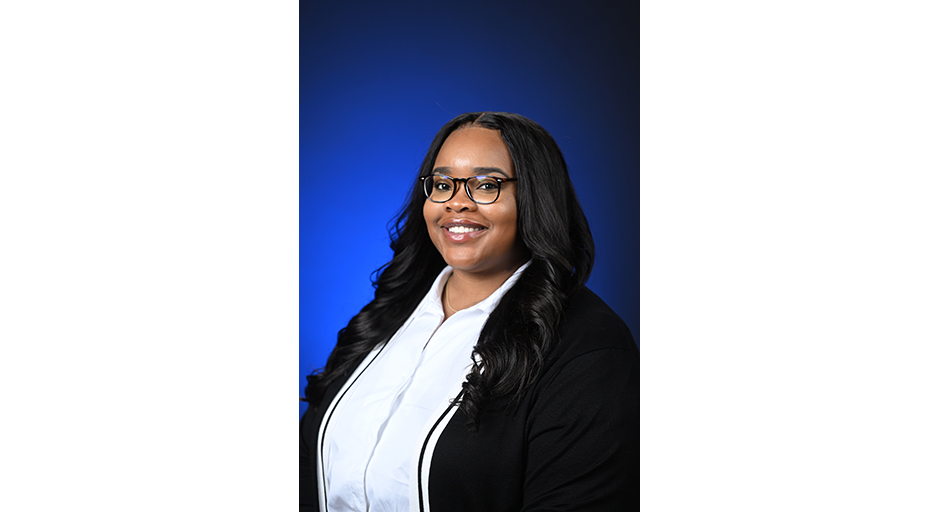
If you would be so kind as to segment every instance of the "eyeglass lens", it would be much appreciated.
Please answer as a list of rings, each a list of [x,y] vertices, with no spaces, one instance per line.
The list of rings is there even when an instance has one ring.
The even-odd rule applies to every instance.
[[[471,199],[478,203],[484,204],[494,202],[499,195],[500,183],[494,178],[487,176],[477,176],[468,178],[464,184]],[[424,181],[426,195],[433,202],[445,202],[453,198],[456,188],[456,181],[450,177],[439,175],[433,175]]]

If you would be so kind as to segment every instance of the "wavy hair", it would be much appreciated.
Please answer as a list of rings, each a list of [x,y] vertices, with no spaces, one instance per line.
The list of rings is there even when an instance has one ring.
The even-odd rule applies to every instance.
[[[508,148],[518,178],[517,209],[517,231],[532,261],[491,313],[482,330],[472,355],[473,365],[463,385],[464,392],[460,405],[472,423],[476,423],[483,404],[508,396],[517,404],[526,390],[538,378],[545,356],[557,341],[556,328],[570,296],[587,282],[594,263],[594,244],[586,218],[577,200],[562,153],[552,137],[537,123],[517,114],[496,112],[462,114],[448,122],[436,135],[420,167],[419,176],[429,175],[444,141],[455,130],[471,126],[497,130]],[[374,298],[338,334],[337,344],[323,369],[309,376],[305,394],[312,407],[318,406],[329,384],[350,374],[362,356],[389,339],[401,327],[424,296],[446,264],[430,239],[423,215],[425,196],[417,178],[410,197],[390,229],[392,260],[376,271]]]

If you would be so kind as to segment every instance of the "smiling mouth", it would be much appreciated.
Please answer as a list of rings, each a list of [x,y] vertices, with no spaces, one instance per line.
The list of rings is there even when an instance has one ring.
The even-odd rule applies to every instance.
[[[478,227],[456,226],[450,227],[445,229],[451,233],[457,234],[461,234],[473,232],[481,230],[485,228]]]

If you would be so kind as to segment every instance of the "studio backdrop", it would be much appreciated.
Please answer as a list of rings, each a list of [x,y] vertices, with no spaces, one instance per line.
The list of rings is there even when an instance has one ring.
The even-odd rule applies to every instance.
[[[299,389],[302,397],[307,375],[324,365],[340,330],[374,296],[370,275],[392,258],[387,230],[411,189],[423,157],[438,129],[458,114],[474,111],[509,111],[531,118],[549,131],[562,150],[596,243],[596,264],[588,285],[627,322],[639,346],[639,3],[591,1],[364,2],[300,1],[300,292]]]

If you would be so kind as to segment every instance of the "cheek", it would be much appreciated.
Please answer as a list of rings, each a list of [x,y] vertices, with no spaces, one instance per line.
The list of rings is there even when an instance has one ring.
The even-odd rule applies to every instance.
[[[506,223],[511,226],[516,227],[518,222],[518,217],[517,206],[515,202],[511,202],[513,203],[507,205],[506,209],[503,214]]]
[[[433,206],[435,204],[428,201],[426,201],[423,210],[423,215],[428,229],[429,235],[433,234],[437,218],[435,214]]]
[[[507,216],[508,217],[507,221],[511,223],[513,236],[513,245],[522,244],[518,224],[518,212],[516,208],[516,204],[514,203]]]
[[[518,228],[517,227],[518,218],[515,205],[513,204],[502,209],[498,212],[494,212],[493,219],[502,229],[505,236],[514,239],[517,235]]]

